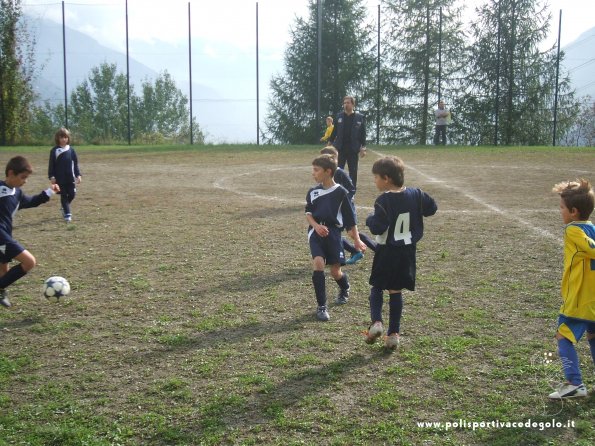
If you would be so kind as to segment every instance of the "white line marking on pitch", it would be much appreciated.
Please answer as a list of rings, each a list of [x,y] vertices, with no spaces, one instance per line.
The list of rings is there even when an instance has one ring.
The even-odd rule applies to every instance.
[[[428,182],[440,184],[444,187],[454,191],[462,195],[486,208],[486,210],[458,210],[454,209],[438,211],[441,213],[473,214],[490,213],[495,213],[528,227],[534,232],[541,236],[547,237],[561,244],[562,238],[548,231],[538,227],[512,212],[504,210],[485,201],[461,188],[452,185],[445,181],[427,174],[410,164],[406,164],[408,168],[425,178]],[[291,167],[267,168],[238,174],[231,177],[223,177],[213,183],[213,187],[240,195],[248,197],[267,201],[305,205],[305,200],[301,200],[261,194],[239,190],[235,188],[226,186],[225,183],[230,178],[236,179],[243,176],[250,176],[264,171],[271,172],[285,170],[300,170],[305,168],[302,166],[295,166]],[[356,205],[357,208],[366,211],[373,211],[374,207]],[[527,210],[522,212],[557,212],[549,209],[544,210]],[[387,156],[379,152],[372,150],[370,151],[381,157]]]
[[[526,220],[509,212],[490,204],[478,197],[461,188],[452,185],[445,181],[436,178],[421,171],[410,164],[406,164],[407,167],[426,179],[431,182],[440,183],[446,188],[454,191],[485,207],[491,211],[523,225],[526,226],[539,235],[547,237],[561,244],[562,244],[562,238],[548,231],[538,227]],[[372,152],[379,156],[384,157],[385,155],[379,152],[371,150]]]

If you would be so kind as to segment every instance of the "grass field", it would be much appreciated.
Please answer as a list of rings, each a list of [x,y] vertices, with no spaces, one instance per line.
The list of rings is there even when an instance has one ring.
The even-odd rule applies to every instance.
[[[595,149],[556,148],[416,148],[372,147],[361,163],[357,202],[359,219],[363,222],[377,196],[370,169],[379,154],[398,154],[407,163],[406,184],[421,187],[438,201],[438,214],[426,220],[425,235],[418,247],[417,291],[405,293],[401,348],[394,354],[364,343],[361,332],[369,326],[368,283],[372,254],[347,269],[352,288],[349,304],[330,307],[331,322],[317,323],[303,205],[312,181],[310,163],[319,147],[77,148],[84,180],[73,203],[73,224],[63,224],[56,197],[42,207],[18,212],[13,235],[36,256],[39,266],[10,289],[13,308],[0,310],[0,445],[591,445],[595,443],[595,377],[586,340],[578,348],[589,397],[580,401],[548,402],[547,395],[562,378],[554,339],[562,261],[562,225],[553,183],[582,176],[595,180]],[[23,189],[31,195],[46,187],[48,148],[4,148],[0,157],[3,166],[12,154],[24,153],[37,169]],[[46,302],[40,291],[44,278],[60,274],[71,280],[72,294],[57,305]],[[337,287],[327,275],[327,287],[333,300]],[[506,423],[523,423],[522,427],[496,427]]]

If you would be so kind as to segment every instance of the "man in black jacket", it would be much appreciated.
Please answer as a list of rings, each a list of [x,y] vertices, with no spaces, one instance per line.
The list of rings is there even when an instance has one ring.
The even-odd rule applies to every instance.
[[[351,96],[345,96],[343,103],[344,111],[338,114],[335,121],[335,126],[329,139],[338,152],[338,166],[343,169],[347,163],[350,177],[355,187],[357,183],[358,158],[365,156],[366,150],[366,132],[364,115],[354,111],[355,105],[355,99]]]

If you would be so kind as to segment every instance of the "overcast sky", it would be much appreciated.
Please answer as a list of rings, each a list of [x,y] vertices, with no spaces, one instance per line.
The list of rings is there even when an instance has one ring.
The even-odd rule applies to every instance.
[[[251,52],[255,44],[255,19],[256,1],[248,0],[191,0],[192,35],[215,43],[228,43]],[[186,46],[188,38],[188,0],[128,0],[129,36],[131,42],[160,40]],[[91,34],[104,44],[119,50],[125,49],[125,0],[74,0],[65,4],[67,26]],[[306,16],[308,2],[304,0],[259,0],[259,44],[264,52],[282,57],[282,53],[289,38],[289,26],[293,24],[295,15]],[[582,33],[595,25],[595,0],[549,0],[553,17],[550,36],[546,46],[553,45],[557,40],[559,9],[563,9],[562,24],[562,47],[577,38]],[[53,0],[23,0],[24,10],[61,22],[61,2]],[[468,9],[466,17],[470,17],[473,5],[482,4],[486,0],[465,0]],[[372,17],[376,16],[378,0],[366,0]],[[216,53],[216,48],[207,46],[201,51]]]

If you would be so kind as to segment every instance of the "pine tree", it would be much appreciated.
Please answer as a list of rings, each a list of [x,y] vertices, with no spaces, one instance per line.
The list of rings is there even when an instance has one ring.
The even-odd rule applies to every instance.
[[[31,81],[34,74],[33,41],[27,32],[26,27],[22,19],[21,2],[17,0],[0,0],[0,145],[15,144],[28,138],[28,128],[30,108],[34,98]]]
[[[348,94],[356,97],[358,111],[365,111],[371,95],[369,86],[374,74],[375,54],[373,39],[374,28],[366,22],[366,11],[362,0],[327,0],[322,2],[321,109],[322,116],[317,116],[318,25],[318,8],[317,1],[311,0],[309,6],[309,15],[307,19],[297,18],[295,25],[291,32],[291,41],[285,52],[285,73],[273,77],[271,81],[271,95],[266,123],[266,139],[270,142],[294,144],[315,143],[320,138],[324,123],[324,116],[340,111],[343,97]]]
[[[538,0],[490,0],[477,10],[478,18],[472,25],[473,42],[470,47],[471,55],[467,76],[469,80],[467,94],[461,103],[467,131],[467,142],[482,144],[494,143],[527,145],[550,144],[552,140],[553,103],[556,84],[555,73],[555,52],[553,47],[545,51],[540,51],[539,46],[546,37],[550,26],[550,17],[545,2]],[[559,115],[562,133],[566,130],[575,111],[573,95],[569,90],[568,76],[562,76],[560,81],[561,103],[563,113]]]
[[[382,134],[383,140],[393,143],[402,143],[425,144],[433,129],[433,109],[437,102],[440,88],[441,98],[447,101],[454,101],[460,90],[460,73],[465,57],[463,34],[461,30],[460,9],[454,6],[455,0],[386,0],[383,4],[383,18],[384,39],[382,45],[382,77],[381,86],[383,126]]]

